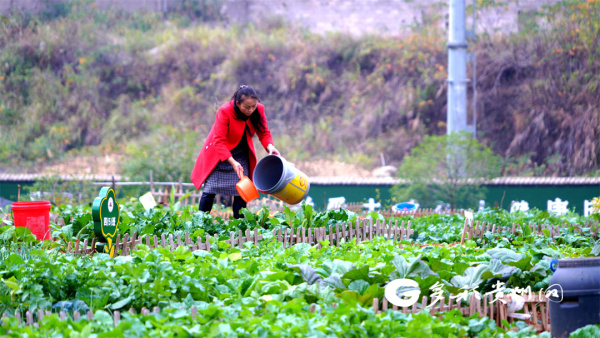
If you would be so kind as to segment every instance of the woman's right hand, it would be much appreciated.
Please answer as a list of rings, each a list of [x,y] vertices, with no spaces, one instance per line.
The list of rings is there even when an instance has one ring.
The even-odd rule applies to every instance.
[[[243,166],[232,157],[229,157],[227,161],[231,164],[234,170],[238,175],[241,180],[244,175]]]

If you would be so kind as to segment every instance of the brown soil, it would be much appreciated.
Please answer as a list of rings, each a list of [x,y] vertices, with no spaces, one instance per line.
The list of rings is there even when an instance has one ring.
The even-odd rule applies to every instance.
[[[119,165],[123,159],[123,155],[113,154],[105,154],[97,156],[81,156],[66,160],[62,160],[60,163],[45,165],[41,171],[42,173],[53,173],[69,175],[73,174],[82,175],[117,175],[122,173]],[[337,176],[352,177],[372,177],[371,171],[362,168],[355,165],[336,161],[320,160],[311,161],[294,162],[297,168],[310,177],[321,176],[333,177]]]
[[[364,178],[372,176],[371,170],[367,170],[355,165],[341,162],[324,160],[317,160],[315,161],[307,161],[295,163],[296,167],[310,177],[320,176],[333,177],[339,176],[350,177],[360,177]]]
[[[47,173],[54,173],[64,175],[118,175],[121,173],[119,164],[124,156],[116,154],[103,154],[105,155],[91,156],[81,156],[70,159],[60,161],[60,163],[50,164],[44,167],[40,172]]]

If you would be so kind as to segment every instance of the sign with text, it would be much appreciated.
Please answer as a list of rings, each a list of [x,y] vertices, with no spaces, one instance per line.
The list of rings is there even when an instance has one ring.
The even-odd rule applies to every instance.
[[[116,235],[119,222],[120,210],[119,206],[116,200],[115,193],[113,189],[109,187],[103,187],[100,191],[99,196],[95,198],[92,207],[92,215],[94,223],[94,227],[95,235],[101,243],[98,244],[96,248],[97,252],[107,253],[113,258],[115,254],[115,245],[114,240]]]
[[[391,304],[401,307],[409,307],[416,303],[421,292],[417,282],[410,279],[396,279],[387,284],[385,288],[385,296]],[[497,281],[492,287],[492,291],[483,294],[483,296],[492,295],[496,296],[489,303],[490,305],[498,301],[506,303],[502,296],[506,295],[510,295],[516,298],[521,298],[526,295],[531,297],[533,294],[530,286],[524,288],[516,287],[511,289],[509,293],[505,293],[506,288],[504,282]],[[563,288],[558,284],[553,284],[545,291],[542,289],[538,291],[540,303],[543,299],[542,294],[551,302],[561,302],[563,298]],[[427,306],[427,308],[433,307],[440,299],[444,298],[444,293],[443,286],[440,282],[436,282],[431,288],[430,286],[432,303]],[[477,286],[473,287],[462,287],[464,291],[454,296],[449,299],[457,299],[457,301],[466,300],[471,292],[477,299],[481,299],[481,294],[476,290]],[[402,297],[397,294],[401,291]]]

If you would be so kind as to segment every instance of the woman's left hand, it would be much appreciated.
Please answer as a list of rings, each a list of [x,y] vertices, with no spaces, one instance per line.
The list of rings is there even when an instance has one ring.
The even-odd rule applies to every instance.
[[[279,151],[277,150],[273,144],[269,144],[267,147],[267,151],[269,152],[269,155],[280,155]]]

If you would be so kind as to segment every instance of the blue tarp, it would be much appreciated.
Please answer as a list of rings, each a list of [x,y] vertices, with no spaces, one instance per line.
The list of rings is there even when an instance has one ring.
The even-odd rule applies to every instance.
[[[6,199],[2,197],[0,197],[0,207],[1,209],[5,209],[7,207],[12,205],[13,201]]]

